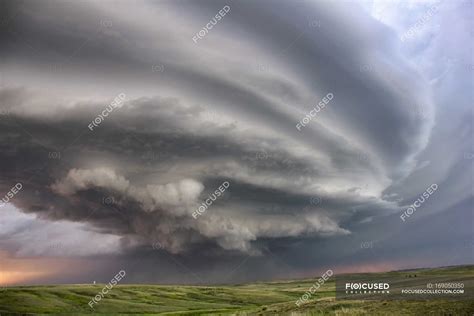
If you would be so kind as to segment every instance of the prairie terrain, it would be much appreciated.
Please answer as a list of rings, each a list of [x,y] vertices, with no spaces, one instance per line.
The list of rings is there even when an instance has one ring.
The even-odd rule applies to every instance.
[[[80,284],[72,285],[22,286],[5,288],[0,294],[0,315],[15,314],[56,314],[67,315],[94,314],[119,314],[148,315],[152,314],[175,315],[291,315],[295,316],[312,315],[457,315],[474,315],[474,300],[444,300],[434,299],[427,301],[387,301],[336,300],[334,276],[330,278],[306,303],[298,307],[295,303],[315,282],[318,277],[314,279],[279,281],[237,285],[211,286],[137,285],[128,284],[115,286],[92,310],[87,303],[105,286],[103,284],[89,285]],[[462,276],[467,280],[465,290],[474,291],[474,266],[461,266],[457,267],[391,272],[389,274],[417,274],[420,278],[428,274],[447,273]],[[387,273],[379,273],[381,277]]]

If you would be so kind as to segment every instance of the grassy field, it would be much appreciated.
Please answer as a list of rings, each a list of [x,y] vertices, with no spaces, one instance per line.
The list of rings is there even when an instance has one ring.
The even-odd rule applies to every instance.
[[[101,284],[89,285],[25,286],[8,288],[0,293],[0,314],[59,314],[64,315],[99,314],[122,315],[126,314],[143,315],[152,314],[175,315],[290,315],[294,316],[305,315],[454,315],[474,315],[474,300],[382,301],[335,300],[335,284],[333,276],[317,291],[307,303],[298,307],[294,303],[315,283],[316,279],[298,280],[248,284],[231,286],[179,286],[157,285],[117,285],[92,310],[87,303],[105,286]],[[404,275],[416,273],[419,278],[428,275],[447,273],[468,279],[465,290],[474,292],[474,266],[380,273],[380,276],[399,274]]]

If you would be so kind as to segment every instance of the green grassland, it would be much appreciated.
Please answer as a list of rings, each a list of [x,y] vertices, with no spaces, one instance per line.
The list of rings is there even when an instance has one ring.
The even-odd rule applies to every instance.
[[[69,315],[94,314],[124,315],[126,314],[141,315],[160,314],[165,315],[290,315],[294,316],[313,315],[458,315],[474,315],[474,300],[446,300],[434,299],[426,301],[387,301],[336,300],[334,276],[330,278],[311,298],[308,302],[298,307],[295,303],[316,281],[316,279],[297,280],[222,286],[185,286],[163,285],[116,285],[92,310],[87,303],[105,286],[103,284],[91,285],[67,285],[10,287],[0,293],[0,315],[19,314],[46,314]],[[455,267],[381,273],[379,276],[416,274],[418,279],[428,275],[440,274],[458,275],[467,281],[465,291],[474,291],[474,266]]]

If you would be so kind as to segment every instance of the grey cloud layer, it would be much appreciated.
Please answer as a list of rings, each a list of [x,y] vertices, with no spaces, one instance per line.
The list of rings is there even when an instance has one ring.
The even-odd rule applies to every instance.
[[[0,95],[2,110],[11,114],[0,119],[1,190],[5,191],[14,182],[24,182],[24,191],[13,203],[23,211],[35,213],[47,219],[86,222],[99,231],[123,236],[124,243],[133,240],[133,245],[148,244],[157,240],[170,252],[181,253],[210,243],[213,247],[260,254],[261,242],[282,238],[306,239],[349,234],[352,223],[397,211],[402,206],[383,194],[389,186],[404,179],[416,166],[415,156],[426,146],[433,123],[433,111],[427,84],[396,51],[396,36],[386,27],[371,19],[355,6],[349,12],[336,5],[330,8],[324,3],[302,2],[295,6],[287,2],[229,3],[232,11],[197,45],[190,38],[225,4],[215,1],[144,3],[137,7],[118,0],[115,6],[87,3],[27,2],[23,7],[12,5],[12,11],[20,10],[17,21],[9,25],[10,32],[5,36],[2,66],[5,74]],[[231,188],[199,220],[192,219],[191,212],[225,180],[231,182]],[[327,108],[301,132],[295,128],[296,123],[329,91],[336,97]],[[121,91],[128,96],[125,105],[112,113],[91,133],[86,126]],[[411,104],[424,104],[427,115],[422,119],[412,111]],[[113,196],[118,202],[104,206],[103,197]],[[368,63],[375,66],[373,71],[360,71]],[[61,152],[61,159],[51,159],[51,152]],[[313,20],[318,20],[321,26],[314,28]],[[59,68],[51,72],[51,64]]]

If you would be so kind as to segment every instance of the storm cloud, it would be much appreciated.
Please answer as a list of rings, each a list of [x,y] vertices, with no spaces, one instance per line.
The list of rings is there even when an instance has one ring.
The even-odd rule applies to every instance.
[[[455,163],[471,166],[468,159],[452,158],[451,169],[440,175],[433,153],[440,149],[440,128],[461,124],[461,115],[446,123],[436,115],[445,96],[433,91],[433,81],[409,58],[395,30],[371,16],[356,3],[317,1],[284,1],[230,2],[212,1],[108,2],[8,1],[4,4],[1,59],[2,83],[0,90],[0,192],[6,192],[17,183],[23,183],[22,191],[10,202],[15,208],[49,222],[68,221],[94,232],[94,238],[117,236],[107,253],[130,254],[156,244],[172,255],[221,257],[240,255],[261,256],[277,245],[304,245],[296,259],[311,242],[333,242],[344,255],[348,255],[340,240],[372,231],[367,227],[374,223],[400,222],[398,215],[432,183],[439,183],[439,196],[450,195],[431,208],[437,213],[470,198],[472,188],[467,178],[456,171]],[[198,43],[191,39],[225,4],[231,9]],[[335,96],[301,131],[295,126],[330,92]],[[230,185],[198,219],[191,215],[226,180]],[[464,153],[472,137],[472,125],[466,127],[466,138],[451,152]],[[122,105],[104,114],[105,110],[120,93],[126,96]],[[463,183],[457,194],[447,194],[445,181]],[[104,116],[92,130],[87,126],[99,116]],[[432,168],[437,169],[422,177],[416,176]],[[321,251],[329,259],[334,255]],[[460,106],[458,114],[468,109]]]

